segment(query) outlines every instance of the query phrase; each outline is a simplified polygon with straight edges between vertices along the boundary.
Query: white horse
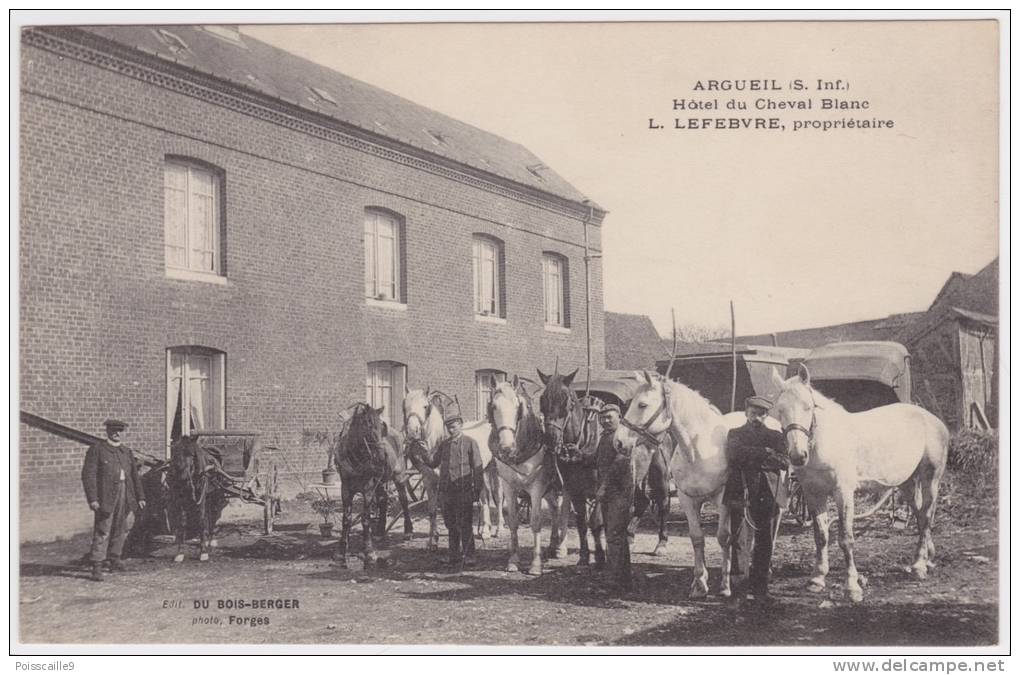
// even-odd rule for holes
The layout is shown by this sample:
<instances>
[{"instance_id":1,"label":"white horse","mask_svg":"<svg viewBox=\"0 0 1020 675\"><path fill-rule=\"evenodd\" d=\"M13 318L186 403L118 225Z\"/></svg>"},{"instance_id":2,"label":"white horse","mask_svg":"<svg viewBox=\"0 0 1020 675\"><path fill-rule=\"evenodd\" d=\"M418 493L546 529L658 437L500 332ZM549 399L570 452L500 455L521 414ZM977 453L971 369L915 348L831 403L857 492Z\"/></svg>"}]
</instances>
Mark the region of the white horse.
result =
<instances>
[{"instance_id":1,"label":"white horse","mask_svg":"<svg viewBox=\"0 0 1020 675\"><path fill-rule=\"evenodd\" d=\"M910 404L898 403L852 414L811 387L809 370L801 364L798 376L783 381L774 371L773 380L782 388L772 412L779 420L813 520L816 549L815 567L809 588L815 591L823 590L828 569L828 496L835 498L840 526L840 542L847 564L847 594L852 601L860 602L863 596L853 553L854 494L856 490L884 490L889 494L898 487L915 512L919 535L915 559L910 568L918 578L926 577L934 551L931 530L941 478L946 467L949 433L942 421L922 408Z\"/></svg>"},{"instance_id":2,"label":"white horse","mask_svg":"<svg viewBox=\"0 0 1020 675\"><path fill-rule=\"evenodd\" d=\"M438 391L405 388L403 406L405 442L410 450L411 444L420 444L431 459L440 443L448 437L443 418L443 402L450 397ZM483 470L483 490L479 497L480 520L477 532L483 540L489 539L490 533L498 537L504 525L500 484L494 458L489 448L490 425L484 421L470 423L463 428L464 433L475 439L479 446ZM422 463L414 452L405 452L422 477L428 498L429 532L428 550L436 550L438 546L437 514L439 509L439 471ZM496 526L492 528L489 507L491 501L496 507Z\"/></svg>"},{"instance_id":3,"label":"white horse","mask_svg":"<svg viewBox=\"0 0 1020 675\"><path fill-rule=\"evenodd\" d=\"M541 540L542 502L547 500L552 518L549 557L554 558L566 557L566 534L569 506L564 507L566 500L554 491L556 472L554 459L544 446L542 425L533 408L532 403L515 375L512 383L502 382L494 384L490 399L488 413L493 429L490 438L502 487L502 492L507 502L510 533L510 556L506 568L507 572L517 572L519 566L518 541L519 516L517 501L519 493L526 493L530 499L530 524L534 539L533 556L529 574L537 576L542 574Z\"/></svg>"},{"instance_id":4,"label":"white horse","mask_svg":"<svg viewBox=\"0 0 1020 675\"><path fill-rule=\"evenodd\" d=\"M636 479L641 471L646 471L652 455L671 439L675 449L668 464L676 486L678 500L685 513L694 554L694 575L689 597L698 598L708 595L708 574L705 562L705 537L701 523L701 506L707 502L713 502L719 515L717 537L722 552L720 596L731 596L731 527L722 500L728 472L726 445L728 431L742 425L746 420L744 413L732 413L724 415L700 394L680 383L643 371L644 382L635 394L615 436L615 441L632 452ZM778 424L771 420L771 426L778 428Z\"/></svg>"}]
</instances>

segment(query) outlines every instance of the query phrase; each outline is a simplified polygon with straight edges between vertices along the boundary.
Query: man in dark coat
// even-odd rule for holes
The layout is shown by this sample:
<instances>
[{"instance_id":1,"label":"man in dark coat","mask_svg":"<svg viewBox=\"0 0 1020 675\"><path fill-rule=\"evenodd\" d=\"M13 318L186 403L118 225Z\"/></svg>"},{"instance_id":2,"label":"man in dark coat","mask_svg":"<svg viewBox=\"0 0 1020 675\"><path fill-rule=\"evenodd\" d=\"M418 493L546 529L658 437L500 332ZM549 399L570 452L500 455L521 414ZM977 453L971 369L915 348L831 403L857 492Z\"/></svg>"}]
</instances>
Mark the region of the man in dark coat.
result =
<instances>
[{"instance_id":1,"label":"man in dark coat","mask_svg":"<svg viewBox=\"0 0 1020 675\"><path fill-rule=\"evenodd\" d=\"M109 555L109 566L112 571L123 571L125 567L121 559L124 542L134 522L134 515L145 507L145 496L134 456L130 448L122 444L121 438L128 425L121 421L110 419L104 422L107 438L91 446L87 452L82 471L82 481L87 502L94 513L94 527L90 558L92 562L92 580L103 581L102 565Z\"/></svg>"},{"instance_id":2,"label":"man in dark coat","mask_svg":"<svg viewBox=\"0 0 1020 675\"><path fill-rule=\"evenodd\" d=\"M746 424L728 432L726 451L729 468L729 474L724 493L724 502L731 518L732 568L740 569L741 542L744 526L752 528L753 546L748 589L756 601L769 601L768 590L769 572L773 547L773 534L778 516L777 499L782 475L790 466L784 437L780 432L767 428L764 423L765 417L772 404L765 397L751 396L745 403Z\"/></svg>"},{"instance_id":3,"label":"man in dark coat","mask_svg":"<svg viewBox=\"0 0 1020 675\"><path fill-rule=\"evenodd\" d=\"M462 433L463 421L458 405L454 404L446 412L444 420L449 436L442 442L431 460L422 453L419 457L423 463L433 468L439 467L439 499L444 522L448 531L449 556L445 563L454 566L473 566L475 562L475 545L472 527L473 505L480 495L483 485L483 469L479 447L476 441Z\"/></svg>"},{"instance_id":4,"label":"man in dark coat","mask_svg":"<svg viewBox=\"0 0 1020 675\"><path fill-rule=\"evenodd\" d=\"M634 476L630 452L616 447L614 437L620 422L620 408L614 404L609 404L600 410L599 417L603 430L596 452L597 460L598 486L596 496L601 509L606 529L607 563L613 583L621 589L628 589L631 585L631 570L628 531L634 498Z\"/></svg>"}]
</instances>

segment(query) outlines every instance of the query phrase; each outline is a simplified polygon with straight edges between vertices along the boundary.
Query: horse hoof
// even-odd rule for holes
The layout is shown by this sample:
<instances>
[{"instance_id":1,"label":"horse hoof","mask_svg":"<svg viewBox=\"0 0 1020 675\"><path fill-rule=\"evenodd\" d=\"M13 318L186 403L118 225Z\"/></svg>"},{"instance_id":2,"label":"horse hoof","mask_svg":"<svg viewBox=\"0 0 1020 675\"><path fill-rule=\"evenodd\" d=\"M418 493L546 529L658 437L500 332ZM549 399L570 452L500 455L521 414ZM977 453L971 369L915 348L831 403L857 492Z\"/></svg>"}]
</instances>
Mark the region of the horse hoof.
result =
<instances>
[{"instance_id":1,"label":"horse hoof","mask_svg":"<svg viewBox=\"0 0 1020 675\"><path fill-rule=\"evenodd\" d=\"M926 579L927 575L927 565L923 563L919 565L911 568L911 572L915 579L920 580Z\"/></svg>"},{"instance_id":2,"label":"horse hoof","mask_svg":"<svg viewBox=\"0 0 1020 675\"><path fill-rule=\"evenodd\" d=\"M553 557L559 559L567 558L568 550L565 542L562 544L553 551L554 554Z\"/></svg>"},{"instance_id":3,"label":"horse hoof","mask_svg":"<svg viewBox=\"0 0 1020 675\"><path fill-rule=\"evenodd\" d=\"M506 567L506 572L511 573L517 573L519 570L518 565L514 563L508 563Z\"/></svg>"},{"instance_id":4,"label":"horse hoof","mask_svg":"<svg viewBox=\"0 0 1020 675\"><path fill-rule=\"evenodd\" d=\"M185 558L184 554L177 554L173 559L175 563L182 563L185 559Z\"/></svg>"},{"instance_id":5,"label":"horse hoof","mask_svg":"<svg viewBox=\"0 0 1020 675\"><path fill-rule=\"evenodd\" d=\"M661 556L665 555L665 550L666 543L660 540L650 555L655 556Z\"/></svg>"},{"instance_id":6,"label":"horse hoof","mask_svg":"<svg viewBox=\"0 0 1020 675\"><path fill-rule=\"evenodd\" d=\"M854 603L859 603L863 601L863 592L860 588L853 589L847 589L847 595L850 601Z\"/></svg>"},{"instance_id":7,"label":"horse hoof","mask_svg":"<svg viewBox=\"0 0 1020 675\"><path fill-rule=\"evenodd\" d=\"M808 583L807 590L812 593L822 593L825 589L825 584L813 580Z\"/></svg>"},{"instance_id":8,"label":"horse hoof","mask_svg":"<svg viewBox=\"0 0 1020 675\"><path fill-rule=\"evenodd\" d=\"M405 532L403 536L403 539L405 542L410 541L413 539L413 533L411 532Z\"/></svg>"},{"instance_id":9,"label":"horse hoof","mask_svg":"<svg viewBox=\"0 0 1020 675\"><path fill-rule=\"evenodd\" d=\"M204 552L202 553L201 553L199 557L199 561L203 562L207 562L209 559L209 554Z\"/></svg>"},{"instance_id":10,"label":"horse hoof","mask_svg":"<svg viewBox=\"0 0 1020 675\"><path fill-rule=\"evenodd\" d=\"M719 590L719 596L724 598L728 598L732 596L732 592L730 588L723 588Z\"/></svg>"},{"instance_id":11,"label":"horse hoof","mask_svg":"<svg viewBox=\"0 0 1020 675\"><path fill-rule=\"evenodd\" d=\"M692 587L689 595L690 599L701 599L707 597L708 593L706 588L699 584Z\"/></svg>"},{"instance_id":12,"label":"horse hoof","mask_svg":"<svg viewBox=\"0 0 1020 675\"><path fill-rule=\"evenodd\" d=\"M542 575L542 567L541 562L533 562L528 571L529 575L538 577Z\"/></svg>"},{"instance_id":13,"label":"horse hoof","mask_svg":"<svg viewBox=\"0 0 1020 675\"><path fill-rule=\"evenodd\" d=\"M588 558L582 556L575 565L578 567L588 568L590 566L590 562Z\"/></svg>"}]
</instances>

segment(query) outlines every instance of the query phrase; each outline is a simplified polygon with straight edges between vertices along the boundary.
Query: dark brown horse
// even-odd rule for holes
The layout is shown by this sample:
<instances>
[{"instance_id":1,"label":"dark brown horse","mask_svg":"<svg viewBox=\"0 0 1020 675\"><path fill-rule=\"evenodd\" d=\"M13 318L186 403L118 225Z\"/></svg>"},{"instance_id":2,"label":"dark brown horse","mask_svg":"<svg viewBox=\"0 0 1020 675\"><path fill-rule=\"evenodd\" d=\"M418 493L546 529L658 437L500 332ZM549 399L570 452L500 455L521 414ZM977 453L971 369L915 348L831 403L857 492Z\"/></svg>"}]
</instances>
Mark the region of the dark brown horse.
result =
<instances>
[{"instance_id":1,"label":"dark brown horse","mask_svg":"<svg viewBox=\"0 0 1020 675\"><path fill-rule=\"evenodd\" d=\"M402 444L398 435L389 433L381 417L382 408L376 409L365 403L357 403L346 427L339 436L333 450L335 462L341 476L341 497L343 506L342 531L334 557L340 567L346 567L354 497L361 493L363 501L362 521L364 544L364 561L366 568L377 560L372 541L372 497L378 502L378 517L375 530L376 535L385 535L386 504L385 483L394 481L404 514L406 534L411 532L411 524L408 508L406 463L401 453Z\"/></svg>"},{"instance_id":2,"label":"dark brown horse","mask_svg":"<svg viewBox=\"0 0 1020 675\"><path fill-rule=\"evenodd\" d=\"M547 446L552 449L564 487L574 511L580 546L578 566L589 566L590 560L587 532L590 524L595 551L595 567L600 568L605 564L605 551L602 540L604 527L601 509L596 507L595 500L598 485L596 453L600 435L597 400L592 397L579 399L570 386L576 374L576 370L568 375L562 375L556 372L548 376L538 370L538 374L545 387L540 398L540 408L544 418Z\"/></svg>"},{"instance_id":3,"label":"dark brown horse","mask_svg":"<svg viewBox=\"0 0 1020 675\"><path fill-rule=\"evenodd\" d=\"M171 444L171 457L167 475L169 494L168 511L177 546L174 562L183 562L185 540L197 536L200 540L200 561L208 561L210 555L212 534L219 518L227 502L226 494L219 479L222 461L214 449L203 447L193 436L185 436Z\"/></svg>"}]
</instances>

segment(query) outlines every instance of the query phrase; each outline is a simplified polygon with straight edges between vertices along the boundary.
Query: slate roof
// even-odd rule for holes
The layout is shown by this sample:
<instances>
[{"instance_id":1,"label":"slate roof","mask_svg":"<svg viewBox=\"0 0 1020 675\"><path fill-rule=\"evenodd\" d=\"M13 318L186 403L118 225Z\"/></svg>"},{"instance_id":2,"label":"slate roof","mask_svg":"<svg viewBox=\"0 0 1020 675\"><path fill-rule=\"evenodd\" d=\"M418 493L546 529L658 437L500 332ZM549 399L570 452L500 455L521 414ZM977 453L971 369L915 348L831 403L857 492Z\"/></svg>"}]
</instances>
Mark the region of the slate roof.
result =
<instances>
[{"instance_id":1,"label":"slate roof","mask_svg":"<svg viewBox=\"0 0 1020 675\"><path fill-rule=\"evenodd\" d=\"M149 26L87 26L77 30L174 62L178 65L242 86L264 95L311 110L372 135L393 140L513 182L535 191L547 193L580 204L587 198L523 146L253 38L228 26L153 25Z\"/></svg>"},{"instance_id":2,"label":"slate roof","mask_svg":"<svg viewBox=\"0 0 1020 675\"><path fill-rule=\"evenodd\" d=\"M627 314L604 311L606 368L614 370L628 370L645 369L654 370L656 361L668 356L668 352L662 345L661 339L650 318L644 315Z\"/></svg>"},{"instance_id":3,"label":"slate roof","mask_svg":"<svg viewBox=\"0 0 1020 675\"><path fill-rule=\"evenodd\" d=\"M896 340L898 335L907 327L925 315L924 311L891 315L885 318L845 323L820 327L778 332L775 335L778 346L811 349L834 342L859 341L879 341ZM772 334L758 334L737 336L737 343L772 345Z\"/></svg>"}]
</instances>

